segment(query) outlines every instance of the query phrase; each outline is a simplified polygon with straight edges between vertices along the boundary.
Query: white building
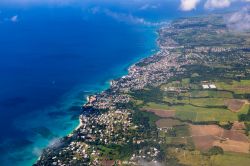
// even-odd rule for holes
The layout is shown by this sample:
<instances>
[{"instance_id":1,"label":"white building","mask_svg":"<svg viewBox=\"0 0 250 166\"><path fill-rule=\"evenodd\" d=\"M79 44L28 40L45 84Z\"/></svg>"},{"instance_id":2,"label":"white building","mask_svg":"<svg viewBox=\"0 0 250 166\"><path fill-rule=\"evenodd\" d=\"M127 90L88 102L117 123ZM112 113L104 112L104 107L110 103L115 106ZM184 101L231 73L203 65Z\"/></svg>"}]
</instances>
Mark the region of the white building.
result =
<instances>
[{"instance_id":1,"label":"white building","mask_svg":"<svg viewBox=\"0 0 250 166\"><path fill-rule=\"evenodd\" d=\"M201 86L204 88L202 89L209 89L209 86L205 84Z\"/></svg>"},{"instance_id":2,"label":"white building","mask_svg":"<svg viewBox=\"0 0 250 166\"><path fill-rule=\"evenodd\" d=\"M213 84L211 84L209 85L210 89L216 89L216 86Z\"/></svg>"}]
</instances>

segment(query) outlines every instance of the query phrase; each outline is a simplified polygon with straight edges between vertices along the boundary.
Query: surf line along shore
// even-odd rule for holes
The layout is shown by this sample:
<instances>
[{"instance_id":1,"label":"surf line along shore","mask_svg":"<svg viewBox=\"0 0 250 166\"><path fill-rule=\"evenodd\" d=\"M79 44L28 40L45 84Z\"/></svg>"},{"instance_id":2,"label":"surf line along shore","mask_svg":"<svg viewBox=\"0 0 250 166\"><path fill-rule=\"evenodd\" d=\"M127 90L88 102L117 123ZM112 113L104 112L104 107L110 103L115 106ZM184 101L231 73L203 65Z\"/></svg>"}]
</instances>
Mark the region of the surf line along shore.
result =
<instances>
[{"instance_id":1,"label":"surf line along shore","mask_svg":"<svg viewBox=\"0 0 250 166\"><path fill-rule=\"evenodd\" d=\"M139 70L144 70L137 65L141 63L146 63L148 64L153 63L159 58L164 57L169 55L168 49L173 49L171 48L175 47L170 45L175 45L175 43L169 43L168 42L169 46L166 46L161 43L161 35L162 29L169 27L171 25L169 21L167 23L160 26L156 29L154 31L157 35L156 40L156 44L157 48L154 49L154 53L151 54L145 57L143 57L133 64L129 66L127 70L129 72L115 80L111 80L110 82L110 86L105 90L100 93L94 94L96 95L91 95L87 96L87 100L85 104L82 107L84 113L85 109L86 108L94 106L92 105L97 106L95 103L98 103L98 99L107 97L107 98L111 96L110 91L117 91L118 95L119 95L121 88L122 90L121 85L123 81L123 80L127 80L128 78L132 79L133 78L137 79L137 73L141 71ZM125 91L129 91L129 89L140 89L146 86L149 83L146 81L142 82L141 82L135 87L132 85L127 84L125 90ZM78 129L82 127L83 124L82 119L83 115L79 115L79 123L77 127L70 133L69 132L68 137L72 137L73 136L73 132L78 130ZM164 64L168 67L173 65L170 64L173 59L169 58L170 63L166 63ZM98 106L98 107L102 109L107 106L104 105L102 106ZM168 74L168 78L173 75L172 74ZM164 80L164 79L160 80L158 81L160 82ZM175 65L178 67L178 65L174 64Z\"/></svg>"},{"instance_id":2,"label":"surf line along shore","mask_svg":"<svg viewBox=\"0 0 250 166\"><path fill-rule=\"evenodd\" d=\"M143 63L143 61L147 60L147 58L153 59L155 55L157 55L161 54L161 48L163 48L160 43L159 40L159 30L162 28L166 27L170 25L170 22L165 22L156 30L154 30L154 31L156 35L157 36L155 40L157 48L151 50L151 54L147 54L147 56L145 57L143 57L138 60L133 64L128 66L127 71L128 73L118 78L119 79L126 79L129 74L134 71L134 69L138 63ZM87 107L90 105L92 105L93 102L97 101L97 98L101 95L99 94L107 92L110 88L111 89L114 84L114 80L111 79L109 82L109 87L105 90L100 93L95 94L87 96L86 99L87 100L85 104L83 104L82 108ZM67 136L67 137L71 137L73 136L73 132L78 130L78 129L82 127L83 124L82 119L83 116L81 114L79 117L79 123Z\"/></svg>"},{"instance_id":3,"label":"surf line along shore","mask_svg":"<svg viewBox=\"0 0 250 166\"><path fill-rule=\"evenodd\" d=\"M129 138L125 132L132 128L136 129L138 126L132 121L133 109L127 107L123 107L131 101L127 92L142 89L148 85L155 86L166 82L175 73L170 69L173 67L179 68L181 64L176 63L176 56L171 56L171 55L168 49L171 45L167 47L161 42L165 42L160 38L165 36L161 27L156 31L158 34L157 42L159 50L152 55L142 59L132 65L128 69L128 73L117 79L111 81L110 87L100 93L88 96L87 101L82 107L82 112L79 118L79 125L67 136L61 139L62 146L53 148L54 147L48 147L44 151L36 165L40 165L50 163L52 157L52 160L57 160L58 158L67 159L60 156L63 153L72 149L78 149L77 152L81 152L84 156L90 154L95 153L98 157L98 153L93 146L91 152L87 153L84 147L92 146L92 145L87 144L99 140L104 144L113 143L112 135L118 135L118 137L113 137L117 143L121 141L125 143L129 140L123 138ZM117 120L119 124L118 126L123 126L124 132L120 133L117 127ZM172 46L176 46L174 42ZM160 150L156 148L157 151Z\"/></svg>"},{"instance_id":4,"label":"surf line along shore","mask_svg":"<svg viewBox=\"0 0 250 166\"><path fill-rule=\"evenodd\" d=\"M73 136L73 132L78 130L83 124L82 119L82 115L80 115L79 118L79 123L74 130L67 135L67 137L72 137ZM94 95L90 95L86 97L87 101L83 106L83 107L88 103L92 102L92 101L96 100L96 96Z\"/></svg>"}]
</instances>

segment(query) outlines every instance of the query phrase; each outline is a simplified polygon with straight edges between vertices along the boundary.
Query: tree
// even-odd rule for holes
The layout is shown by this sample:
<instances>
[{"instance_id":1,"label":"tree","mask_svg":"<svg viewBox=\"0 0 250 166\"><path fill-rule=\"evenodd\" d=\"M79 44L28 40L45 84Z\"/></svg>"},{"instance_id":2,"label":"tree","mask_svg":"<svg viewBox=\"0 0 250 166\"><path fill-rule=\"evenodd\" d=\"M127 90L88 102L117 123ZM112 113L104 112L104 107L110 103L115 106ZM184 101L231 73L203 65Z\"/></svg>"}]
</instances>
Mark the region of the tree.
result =
<instances>
[{"instance_id":1,"label":"tree","mask_svg":"<svg viewBox=\"0 0 250 166\"><path fill-rule=\"evenodd\" d=\"M215 155L224 154L224 152L222 148L218 146L213 146L213 147L209 149L208 154L211 155Z\"/></svg>"}]
</instances>

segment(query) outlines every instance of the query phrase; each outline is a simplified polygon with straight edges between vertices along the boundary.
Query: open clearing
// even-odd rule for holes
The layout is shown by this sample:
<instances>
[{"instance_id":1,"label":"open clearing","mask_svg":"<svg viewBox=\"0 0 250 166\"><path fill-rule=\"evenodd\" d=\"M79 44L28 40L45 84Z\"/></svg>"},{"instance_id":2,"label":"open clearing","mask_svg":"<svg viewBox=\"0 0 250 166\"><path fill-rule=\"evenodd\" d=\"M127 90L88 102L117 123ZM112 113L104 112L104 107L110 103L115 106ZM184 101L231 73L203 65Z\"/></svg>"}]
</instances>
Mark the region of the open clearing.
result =
<instances>
[{"instance_id":1,"label":"open clearing","mask_svg":"<svg viewBox=\"0 0 250 166\"><path fill-rule=\"evenodd\" d=\"M150 112L154 112L157 116L162 117L174 117L178 118L182 120L190 120L194 122L207 121L214 121L225 122L232 121L230 122L237 121L238 119L238 115L241 114L245 114L247 113L249 108L249 104L244 104L239 112L233 112L227 109L221 108L208 108L198 107L190 105L177 105L169 106L166 104L158 104L151 102L146 104L143 108L143 110L146 110Z\"/></svg>"},{"instance_id":2,"label":"open clearing","mask_svg":"<svg viewBox=\"0 0 250 166\"><path fill-rule=\"evenodd\" d=\"M204 151L205 151L212 147L213 146L218 146L222 147L224 151L228 151L245 153L249 153L249 141L247 137L243 133L235 131L236 130L226 130L219 127L215 125L190 125L191 136L197 149Z\"/></svg>"},{"instance_id":3,"label":"open clearing","mask_svg":"<svg viewBox=\"0 0 250 166\"><path fill-rule=\"evenodd\" d=\"M250 93L250 80L242 80L240 81L223 82L217 82L216 85L218 88L218 89L222 90L226 90L236 92L234 93L241 94Z\"/></svg>"},{"instance_id":4,"label":"open clearing","mask_svg":"<svg viewBox=\"0 0 250 166\"><path fill-rule=\"evenodd\" d=\"M233 125L231 129L232 130L236 130L244 133L244 130L246 127L244 123L245 122L241 122L235 121L233 124Z\"/></svg>"},{"instance_id":5,"label":"open clearing","mask_svg":"<svg viewBox=\"0 0 250 166\"><path fill-rule=\"evenodd\" d=\"M220 146L225 151L237 152L242 153L249 153L249 144L244 142L236 141L232 140L228 140L220 142L219 140L218 140L214 142L213 145L214 146Z\"/></svg>"},{"instance_id":6,"label":"open clearing","mask_svg":"<svg viewBox=\"0 0 250 166\"><path fill-rule=\"evenodd\" d=\"M160 117L165 118L171 117L175 117L175 111L174 110L170 110L156 109L146 109L146 111L151 112Z\"/></svg>"},{"instance_id":7,"label":"open clearing","mask_svg":"<svg viewBox=\"0 0 250 166\"><path fill-rule=\"evenodd\" d=\"M225 104L228 108L230 110L234 112L239 112L241 109L243 105L249 103L245 100L233 99L227 99L229 100L225 100Z\"/></svg>"},{"instance_id":8,"label":"open clearing","mask_svg":"<svg viewBox=\"0 0 250 166\"><path fill-rule=\"evenodd\" d=\"M156 124L158 128L165 128L172 127L178 125L182 124L181 123L180 121L172 119L161 119L157 121Z\"/></svg>"},{"instance_id":9,"label":"open clearing","mask_svg":"<svg viewBox=\"0 0 250 166\"><path fill-rule=\"evenodd\" d=\"M176 156L180 163L185 165L200 166L235 166L233 165L245 166L249 165L250 161L250 158L249 154L237 153L230 152L226 152L222 155L216 155L210 156L212 157L202 155L201 152L194 150L196 151L191 151L180 149L176 150L176 148L169 148L168 151L169 154L175 156Z\"/></svg>"}]
</instances>

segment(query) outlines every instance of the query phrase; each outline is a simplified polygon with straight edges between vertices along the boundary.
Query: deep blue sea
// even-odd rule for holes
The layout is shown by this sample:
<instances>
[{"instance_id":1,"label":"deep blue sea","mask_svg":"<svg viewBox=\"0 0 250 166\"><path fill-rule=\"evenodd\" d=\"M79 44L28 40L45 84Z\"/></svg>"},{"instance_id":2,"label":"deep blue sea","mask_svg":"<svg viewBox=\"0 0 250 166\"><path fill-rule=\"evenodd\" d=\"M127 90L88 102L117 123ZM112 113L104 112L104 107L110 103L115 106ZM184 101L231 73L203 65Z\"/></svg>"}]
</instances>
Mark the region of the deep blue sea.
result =
<instances>
[{"instance_id":1,"label":"deep blue sea","mask_svg":"<svg viewBox=\"0 0 250 166\"><path fill-rule=\"evenodd\" d=\"M9 3L0 4L0 132L0 165L9 165L22 166L31 165L37 160L42 149L57 139L70 133L78 124L78 117L87 95L102 91L108 87L110 80L126 74L128 66L142 58L150 55L157 51L156 41L157 37L156 29L174 18L185 17L203 13L203 11L198 9L192 12L180 12L179 7L179 2L174 0L163 1L149 1L112 1L108 2L98 1L92 1L68 3L42 3L21 4Z\"/></svg>"}]
</instances>

